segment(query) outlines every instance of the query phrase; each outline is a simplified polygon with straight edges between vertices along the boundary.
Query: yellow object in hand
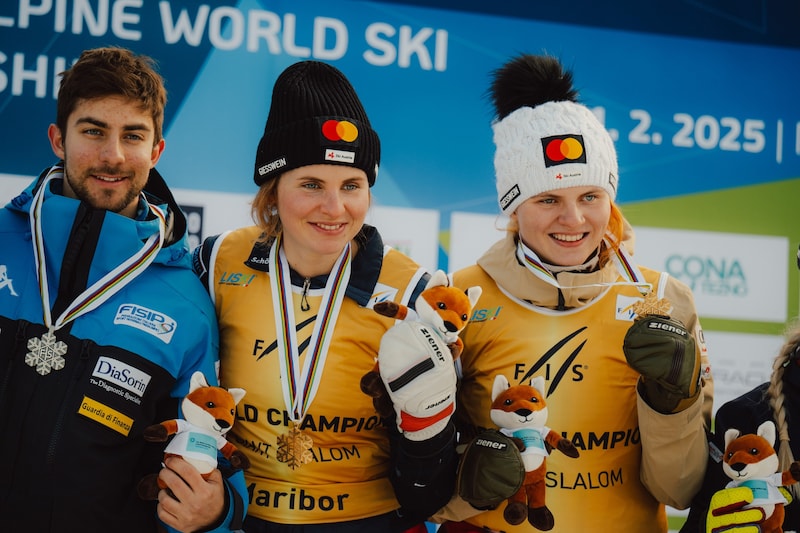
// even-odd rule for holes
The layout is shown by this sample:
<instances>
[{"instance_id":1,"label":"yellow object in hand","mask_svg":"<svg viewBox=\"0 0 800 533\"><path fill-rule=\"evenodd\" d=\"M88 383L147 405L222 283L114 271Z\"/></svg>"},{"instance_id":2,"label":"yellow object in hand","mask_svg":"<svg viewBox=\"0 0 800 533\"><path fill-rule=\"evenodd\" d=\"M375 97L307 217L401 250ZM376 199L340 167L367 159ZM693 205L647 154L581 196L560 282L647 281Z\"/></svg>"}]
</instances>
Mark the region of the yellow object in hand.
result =
<instances>
[{"instance_id":1,"label":"yellow object in hand","mask_svg":"<svg viewBox=\"0 0 800 533\"><path fill-rule=\"evenodd\" d=\"M718 491L712 496L706 522L706 533L760 533L761 529L757 524L764 519L764 511L758 507L747 509L742 508L753 501L753 491L747 487L736 487Z\"/></svg>"}]
</instances>

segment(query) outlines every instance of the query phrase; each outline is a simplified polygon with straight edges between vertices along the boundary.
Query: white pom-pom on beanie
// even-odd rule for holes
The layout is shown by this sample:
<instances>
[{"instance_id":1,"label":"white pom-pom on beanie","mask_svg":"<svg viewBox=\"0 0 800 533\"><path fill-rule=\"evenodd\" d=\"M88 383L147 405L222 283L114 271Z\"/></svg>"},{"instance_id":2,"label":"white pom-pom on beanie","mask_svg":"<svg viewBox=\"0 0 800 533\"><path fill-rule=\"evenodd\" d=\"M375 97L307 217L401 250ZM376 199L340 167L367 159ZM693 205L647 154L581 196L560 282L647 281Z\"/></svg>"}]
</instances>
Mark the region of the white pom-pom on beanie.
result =
<instances>
[{"instance_id":1,"label":"white pom-pom on beanie","mask_svg":"<svg viewBox=\"0 0 800 533\"><path fill-rule=\"evenodd\" d=\"M595 115L586 106L570 101L551 101L532 107L522 106L493 124L495 151L494 164L499 205L503 213L512 214L522 202L529 198L545 192L576 186L596 186L605 190L613 201L616 196L618 181L618 166L616 153L612 139Z\"/></svg>"}]
</instances>

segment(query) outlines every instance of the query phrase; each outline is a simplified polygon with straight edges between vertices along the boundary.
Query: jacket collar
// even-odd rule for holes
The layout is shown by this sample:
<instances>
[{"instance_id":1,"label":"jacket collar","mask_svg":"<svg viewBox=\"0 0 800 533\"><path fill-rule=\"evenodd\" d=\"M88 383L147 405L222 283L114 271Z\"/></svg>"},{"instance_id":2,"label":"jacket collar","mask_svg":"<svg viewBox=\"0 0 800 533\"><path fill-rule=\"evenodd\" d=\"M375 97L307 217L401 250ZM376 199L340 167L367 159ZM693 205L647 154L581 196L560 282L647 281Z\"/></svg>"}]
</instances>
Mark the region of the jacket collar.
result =
<instances>
[{"instance_id":1,"label":"jacket collar","mask_svg":"<svg viewBox=\"0 0 800 533\"><path fill-rule=\"evenodd\" d=\"M358 251L352 261L350 280L346 289L346 296L356 301L359 305L366 306L374 293L382 266L384 247L382 239L376 228L365 223L356 238L359 244ZM269 254L273 239L265 241L260 239L254 245L245 263L249 267L255 270L269 272ZM322 275L311 278L311 288L324 288L327 281L328 275ZM303 286L305 278L291 269L291 281L294 286Z\"/></svg>"},{"instance_id":2,"label":"jacket collar","mask_svg":"<svg viewBox=\"0 0 800 533\"><path fill-rule=\"evenodd\" d=\"M508 232L504 238L493 245L476 262L505 292L518 299L542 307L554 309L561 303L568 309L584 306L608 290L606 285L618 280L619 273L613 262L609 261L600 269L589 272L562 271L554 274L561 287L560 291L563 302L559 302L559 289L541 280L519 262L516 256L516 233ZM634 236L632 227L626 221L623 237L623 243L632 254Z\"/></svg>"}]
</instances>

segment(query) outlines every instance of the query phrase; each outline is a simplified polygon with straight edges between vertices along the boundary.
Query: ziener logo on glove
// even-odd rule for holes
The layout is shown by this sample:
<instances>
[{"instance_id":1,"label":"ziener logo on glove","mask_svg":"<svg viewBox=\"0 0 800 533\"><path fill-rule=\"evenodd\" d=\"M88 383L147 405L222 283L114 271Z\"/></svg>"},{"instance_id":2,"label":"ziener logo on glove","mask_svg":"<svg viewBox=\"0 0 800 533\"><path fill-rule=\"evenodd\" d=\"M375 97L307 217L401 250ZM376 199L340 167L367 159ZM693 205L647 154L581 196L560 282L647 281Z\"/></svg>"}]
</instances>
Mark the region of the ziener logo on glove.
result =
<instances>
[{"instance_id":1,"label":"ziener logo on glove","mask_svg":"<svg viewBox=\"0 0 800 533\"><path fill-rule=\"evenodd\" d=\"M503 450L507 448L507 444L499 442L481 438L477 438L474 444L475 446L479 446L483 447L496 449Z\"/></svg>"},{"instance_id":2,"label":"ziener logo on glove","mask_svg":"<svg viewBox=\"0 0 800 533\"><path fill-rule=\"evenodd\" d=\"M445 359L437 341L436 341L428 330L428 329L423 327L419 329L423 334L428 342L433 348L437 357L440 361L444 363Z\"/></svg>"},{"instance_id":3,"label":"ziener logo on glove","mask_svg":"<svg viewBox=\"0 0 800 533\"><path fill-rule=\"evenodd\" d=\"M673 332L679 335L683 336L687 336L687 331L676 326L665 322L659 322L653 321L648 323L648 329L658 329Z\"/></svg>"}]
</instances>

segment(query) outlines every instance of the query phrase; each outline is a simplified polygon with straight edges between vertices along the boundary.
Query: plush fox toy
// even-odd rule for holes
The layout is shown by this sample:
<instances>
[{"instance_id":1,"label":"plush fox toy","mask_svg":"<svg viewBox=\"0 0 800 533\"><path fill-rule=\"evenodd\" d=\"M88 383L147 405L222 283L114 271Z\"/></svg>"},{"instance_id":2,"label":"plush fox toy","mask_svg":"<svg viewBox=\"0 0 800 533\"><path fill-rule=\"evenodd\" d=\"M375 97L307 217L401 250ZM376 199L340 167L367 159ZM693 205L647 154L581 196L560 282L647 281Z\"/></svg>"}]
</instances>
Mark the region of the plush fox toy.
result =
<instances>
[{"instance_id":1,"label":"plush fox toy","mask_svg":"<svg viewBox=\"0 0 800 533\"><path fill-rule=\"evenodd\" d=\"M785 514L784 507L787 501L777 488L800 482L800 461L793 462L788 470L779 472L779 460L773 447L775 440L776 430L773 421L766 421L757 428L757 433L741 435L738 429L728 429L724 434L725 446L722 468L725 473L732 481L727 484L726 488L746 486L752 489L754 500L742 509L763 508L764 520L758 523L761 533L781 533Z\"/></svg>"},{"instance_id":2,"label":"plush fox toy","mask_svg":"<svg viewBox=\"0 0 800 533\"><path fill-rule=\"evenodd\" d=\"M569 457L575 458L579 456L579 452L573 443L545 425L548 413L544 395L544 377L540 376L532 379L530 385L520 385L510 386L505 375L497 375L493 385L490 417L503 434L510 436L520 450L526 473L522 487L510 498L503 514L505 519L509 524L518 525L526 519L534 527L540 530L551 530L554 526L554 517L546 505L545 490L546 458L550 449L557 449Z\"/></svg>"},{"instance_id":3,"label":"plush fox toy","mask_svg":"<svg viewBox=\"0 0 800 533\"><path fill-rule=\"evenodd\" d=\"M463 350L463 342L458 335L468 323L473 308L483 290L477 286L464 290L451 286L445 271L437 270L432 276L425 288L415 302L416 311L396 302L380 302L374 305L374 310L381 315L400 320L421 322L431 327L436 333L449 346L453 360L457 358ZM373 403L378 413L385 418L393 414L393 407L379 373L377 362L373 369L362 377L360 384L362 392L373 397ZM382 344L382 349L390 348Z\"/></svg>"},{"instance_id":4,"label":"plush fox toy","mask_svg":"<svg viewBox=\"0 0 800 533\"><path fill-rule=\"evenodd\" d=\"M200 371L193 373L190 383L190 390L181 403L184 419L173 419L147 427L144 432L144 438L151 442L165 442L170 435L175 435L166 447L164 457L181 456L196 468L206 479L217 466L217 451L220 450L234 468L248 469L250 465L248 458L225 439L225 435L231 428L235 419L235 407L245 395L244 389L209 386L204 375ZM144 499L157 499L159 489L166 488L156 474L150 474L141 480L138 487L139 496Z\"/></svg>"}]
</instances>

